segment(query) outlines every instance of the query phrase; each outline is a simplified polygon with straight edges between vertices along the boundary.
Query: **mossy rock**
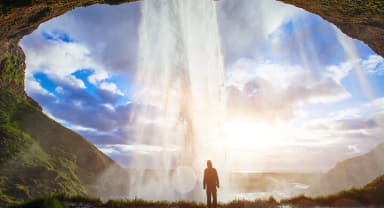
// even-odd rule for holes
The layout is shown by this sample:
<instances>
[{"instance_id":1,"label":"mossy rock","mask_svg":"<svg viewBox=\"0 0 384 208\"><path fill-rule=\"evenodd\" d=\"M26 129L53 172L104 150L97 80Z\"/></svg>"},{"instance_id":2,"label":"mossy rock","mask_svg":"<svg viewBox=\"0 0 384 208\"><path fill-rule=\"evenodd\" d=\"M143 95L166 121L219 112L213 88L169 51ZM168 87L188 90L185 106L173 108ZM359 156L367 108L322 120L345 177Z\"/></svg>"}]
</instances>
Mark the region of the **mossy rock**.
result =
<instances>
[{"instance_id":1,"label":"mossy rock","mask_svg":"<svg viewBox=\"0 0 384 208\"><path fill-rule=\"evenodd\" d=\"M0 69L1 69L0 74L0 79L5 81L9 83L13 83L18 85L22 83L21 77L22 78L23 77L20 71L22 71L19 69L22 62L22 60L15 56L9 56L2 61Z\"/></svg>"}]
</instances>

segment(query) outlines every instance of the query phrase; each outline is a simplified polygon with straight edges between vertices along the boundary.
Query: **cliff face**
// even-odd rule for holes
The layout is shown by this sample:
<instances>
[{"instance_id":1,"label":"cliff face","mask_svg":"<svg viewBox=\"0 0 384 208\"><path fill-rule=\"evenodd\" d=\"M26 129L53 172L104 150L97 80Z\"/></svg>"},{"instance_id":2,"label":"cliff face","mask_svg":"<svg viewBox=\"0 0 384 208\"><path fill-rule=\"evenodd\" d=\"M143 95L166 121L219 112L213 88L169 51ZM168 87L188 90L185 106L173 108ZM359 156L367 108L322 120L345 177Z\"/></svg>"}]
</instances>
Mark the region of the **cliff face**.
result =
<instances>
[{"instance_id":1,"label":"cliff face","mask_svg":"<svg viewBox=\"0 0 384 208\"><path fill-rule=\"evenodd\" d=\"M25 60L25 56L21 48L17 45L17 41L13 40L8 40L10 41L5 41L0 44L0 89L8 89L20 95L25 95L24 90L24 71L26 66L24 62Z\"/></svg>"}]
</instances>

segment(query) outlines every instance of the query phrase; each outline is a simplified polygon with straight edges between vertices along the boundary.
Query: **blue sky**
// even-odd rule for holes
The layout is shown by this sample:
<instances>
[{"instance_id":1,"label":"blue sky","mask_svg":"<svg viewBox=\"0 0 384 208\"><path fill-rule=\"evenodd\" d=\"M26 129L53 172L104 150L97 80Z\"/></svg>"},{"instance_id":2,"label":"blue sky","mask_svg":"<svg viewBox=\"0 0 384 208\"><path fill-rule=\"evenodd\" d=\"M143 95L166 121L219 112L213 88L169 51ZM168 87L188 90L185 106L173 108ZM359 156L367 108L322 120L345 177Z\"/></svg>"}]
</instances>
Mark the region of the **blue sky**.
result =
<instances>
[{"instance_id":1,"label":"blue sky","mask_svg":"<svg viewBox=\"0 0 384 208\"><path fill-rule=\"evenodd\" d=\"M230 149L234 161L241 159L252 161L269 161L260 169L260 163L246 162L237 166L238 170L277 171L324 171L332 167L338 161L364 153L383 141L382 134L384 115L384 60L361 41L351 39L320 17L291 6L275 1L222 0L216 3L222 49L225 63L228 117L229 123L246 123L242 132L261 124L264 130L280 128L288 139L276 134L267 142L256 143L248 140ZM137 132L130 125L132 112L140 105L133 102L135 91L134 79L137 68L138 29L141 16L139 3L131 3L118 6L97 5L76 9L41 25L36 31L22 39L21 45L26 54L26 92L40 103L48 115L82 135L123 166L128 166L131 153L136 150L157 151L156 146L151 144L133 144L131 139ZM366 80L369 85L362 88L362 80ZM301 166L304 161L308 164L305 169ZM238 157L238 151L247 153ZM373 95L367 96L366 88ZM255 152L260 149L260 145L266 148ZM149 125L148 129L157 128Z\"/></svg>"}]
</instances>

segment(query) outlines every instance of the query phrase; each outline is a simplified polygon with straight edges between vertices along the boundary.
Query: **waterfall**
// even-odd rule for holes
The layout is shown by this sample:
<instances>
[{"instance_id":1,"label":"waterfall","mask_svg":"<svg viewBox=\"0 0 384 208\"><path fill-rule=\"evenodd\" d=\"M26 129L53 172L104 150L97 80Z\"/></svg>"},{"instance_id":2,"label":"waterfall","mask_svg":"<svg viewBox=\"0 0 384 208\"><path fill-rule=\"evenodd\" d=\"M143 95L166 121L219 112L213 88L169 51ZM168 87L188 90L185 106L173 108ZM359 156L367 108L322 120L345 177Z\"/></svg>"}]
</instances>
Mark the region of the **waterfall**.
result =
<instances>
[{"instance_id":1,"label":"waterfall","mask_svg":"<svg viewBox=\"0 0 384 208\"><path fill-rule=\"evenodd\" d=\"M156 200L202 199L203 193L201 179L206 160L211 159L219 172L225 169L225 146L223 140L222 128L225 117L225 104L224 71L216 12L215 1L209 0L148 0L142 2L142 15L139 29L138 68L136 76L137 93L134 100L138 105L134 112L133 119L134 132L132 144L139 146L151 145L153 151L147 152L138 150L134 151L130 165L131 172L129 197Z\"/></svg>"}]
</instances>

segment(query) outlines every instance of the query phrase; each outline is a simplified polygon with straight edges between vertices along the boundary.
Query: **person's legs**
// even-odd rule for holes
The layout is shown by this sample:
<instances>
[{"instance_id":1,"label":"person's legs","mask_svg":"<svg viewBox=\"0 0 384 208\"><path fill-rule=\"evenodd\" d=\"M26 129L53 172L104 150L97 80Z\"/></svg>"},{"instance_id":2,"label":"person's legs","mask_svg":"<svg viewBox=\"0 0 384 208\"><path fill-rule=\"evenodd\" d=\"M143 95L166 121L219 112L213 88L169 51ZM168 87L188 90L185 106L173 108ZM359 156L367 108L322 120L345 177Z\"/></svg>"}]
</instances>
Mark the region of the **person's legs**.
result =
<instances>
[{"instance_id":1,"label":"person's legs","mask_svg":"<svg viewBox=\"0 0 384 208\"><path fill-rule=\"evenodd\" d=\"M206 192L207 196L207 208L211 208L211 201L212 191L208 189L207 190Z\"/></svg>"},{"instance_id":2,"label":"person's legs","mask_svg":"<svg viewBox=\"0 0 384 208\"><path fill-rule=\"evenodd\" d=\"M217 191L215 190L212 191L213 201L213 208L216 208L217 206Z\"/></svg>"}]
</instances>

